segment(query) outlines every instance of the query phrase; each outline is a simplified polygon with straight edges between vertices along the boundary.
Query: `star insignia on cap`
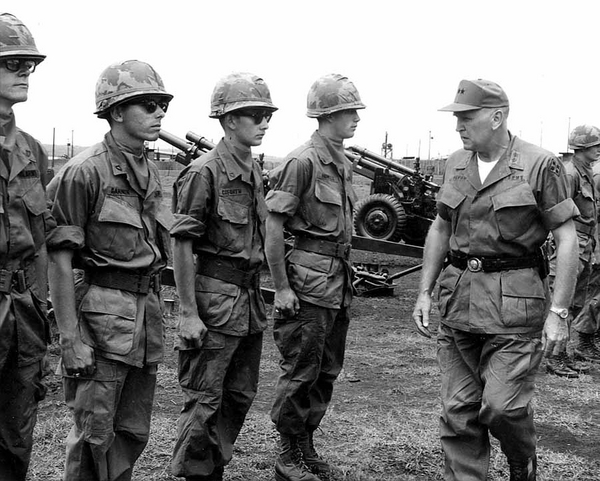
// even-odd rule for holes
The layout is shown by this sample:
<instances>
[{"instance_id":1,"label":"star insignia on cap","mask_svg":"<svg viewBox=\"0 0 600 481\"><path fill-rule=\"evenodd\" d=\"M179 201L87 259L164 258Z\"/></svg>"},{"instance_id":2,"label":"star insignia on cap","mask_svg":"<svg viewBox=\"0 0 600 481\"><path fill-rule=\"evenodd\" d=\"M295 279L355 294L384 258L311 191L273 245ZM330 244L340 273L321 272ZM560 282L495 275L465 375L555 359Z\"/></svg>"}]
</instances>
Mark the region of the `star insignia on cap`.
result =
<instances>
[{"instance_id":1,"label":"star insignia on cap","mask_svg":"<svg viewBox=\"0 0 600 481\"><path fill-rule=\"evenodd\" d=\"M465 89L463 88L459 89L458 88L457 94L463 94L465 93Z\"/></svg>"}]
</instances>

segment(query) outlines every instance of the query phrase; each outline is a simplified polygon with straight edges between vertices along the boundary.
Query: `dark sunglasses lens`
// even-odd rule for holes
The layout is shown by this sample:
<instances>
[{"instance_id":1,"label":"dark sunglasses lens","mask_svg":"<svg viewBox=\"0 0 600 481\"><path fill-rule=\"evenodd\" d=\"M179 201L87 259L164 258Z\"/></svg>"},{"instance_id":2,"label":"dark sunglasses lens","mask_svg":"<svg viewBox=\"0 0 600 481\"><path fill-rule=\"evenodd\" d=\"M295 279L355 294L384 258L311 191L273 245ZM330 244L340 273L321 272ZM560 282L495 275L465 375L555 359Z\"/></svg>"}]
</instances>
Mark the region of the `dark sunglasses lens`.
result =
<instances>
[{"instance_id":1,"label":"dark sunglasses lens","mask_svg":"<svg viewBox=\"0 0 600 481\"><path fill-rule=\"evenodd\" d=\"M32 60L20 59L8 59L4 61L5 68L12 72L18 72L22 70L27 70L32 74L35 70L36 66L36 62Z\"/></svg>"},{"instance_id":2,"label":"dark sunglasses lens","mask_svg":"<svg viewBox=\"0 0 600 481\"><path fill-rule=\"evenodd\" d=\"M168 109L168 102L160 101L158 102L154 100L146 100L148 99L138 102L142 105L143 105L148 113L151 114L155 113L158 107L159 107L163 110L162 111L166 113Z\"/></svg>"},{"instance_id":3,"label":"dark sunglasses lens","mask_svg":"<svg viewBox=\"0 0 600 481\"><path fill-rule=\"evenodd\" d=\"M244 116L253 118L254 123L258 125L258 124L262 123L263 119L266 119L267 123L271 120L272 112L268 111L258 110L240 110L235 113L240 116Z\"/></svg>"}]
</instances>

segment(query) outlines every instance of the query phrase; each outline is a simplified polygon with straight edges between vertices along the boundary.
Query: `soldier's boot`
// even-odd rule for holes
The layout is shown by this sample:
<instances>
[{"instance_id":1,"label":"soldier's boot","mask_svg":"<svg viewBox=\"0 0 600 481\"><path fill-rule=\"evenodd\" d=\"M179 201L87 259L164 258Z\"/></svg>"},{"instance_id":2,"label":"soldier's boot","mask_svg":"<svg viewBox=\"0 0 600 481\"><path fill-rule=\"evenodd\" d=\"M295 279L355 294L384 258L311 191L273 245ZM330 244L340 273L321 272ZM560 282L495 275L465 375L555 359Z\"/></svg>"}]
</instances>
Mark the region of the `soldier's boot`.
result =
<instances>
[{"instance_id":1,"label":"soldier's boot","mask_svg":"<svg viewBox=\"0 0 600 481\"><path fill-rule=\"evenodd\" d=\"M298 441L298 437L282 434L280 434L280 453L276 461L275 468L275 477L276 481L321 481L313 474L305 463L303 457Z\"/></svg>"},{"instance_id":2,"label":"soldier's boot","mask_svg":"<svg viewBox=\"0 0 600 481\"><path fill-rule=\"evenodd\" d=\"M304 461L310 470L322 481L334 481L334 470L317 452L314 446L314 441L313 437L314 431L309 431L298 438Z\"/></svg>"},{"instance_id":3,"label":"soldier's boot","mask_svg":"<svg viewBox=\"0 0 600 481\"><path fill-rule=\"evenodd\" d=\"M568 355L566 351L565 351L555 355L548 356L546 360L546 369L548 373L556 375L560 377L574 378L578 378L579 374L577 370L573 369L570 365L571 360Z\"/></svg>"},{"instance_id":4,"label":"soldier's boot","mask_svg":"<svg viewBox=\"0 0 600 481\"><path fill-rule=\"evenodd\" d=\"M535 456L524 462L513 462L509 461L510 473L510 481L536 481L537 464L537 460Z\"/></svg>"},{"instance_id":5,"label":"soldier's boot","mask_svg":"<svg viewBox=\"0 0 600 481\"><path fill-rule=\"evenodd\" d=\"M577 346L574 351L576 358L591 362L600 363L600 350L595 342L595 334L578 333L579 340Z\"/></svg>"}]
</instances>

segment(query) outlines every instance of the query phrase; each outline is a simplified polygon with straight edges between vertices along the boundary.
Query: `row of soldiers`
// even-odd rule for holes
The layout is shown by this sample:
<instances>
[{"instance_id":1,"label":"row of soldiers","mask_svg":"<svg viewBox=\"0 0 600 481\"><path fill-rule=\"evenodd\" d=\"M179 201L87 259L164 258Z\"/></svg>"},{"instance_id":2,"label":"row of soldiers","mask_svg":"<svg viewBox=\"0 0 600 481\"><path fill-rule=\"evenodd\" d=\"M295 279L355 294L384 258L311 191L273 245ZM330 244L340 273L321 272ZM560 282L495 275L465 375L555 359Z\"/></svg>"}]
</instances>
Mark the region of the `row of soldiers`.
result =
<instances>
[{"instance_id":1,"label":"row of soldiers","mask_svg":"<svg viewBox=\"0 0 600 481\"><path fill-rule=\"evenodd\" d=\"M16 126L12 105L26 101L30 76L44 59L27 27L11 14L0 14L0 191L2 195L0 234L0 384L0 480L26 480L38 403L44 397L43 364L48 338L47 283L60 335L61 361L58 368L73 424L66 441L65 480L130 481L135 463L148 442L158 365L163 357L165 332L161 296L161 272L172 258L179 299L179 377L183 398L171 468L174 475L190 481L222 481L236 439L257 391L263 338L267 323L266 307L260 289L261 268L267 257L277 291L274 304L274 337L281 354L281 372L270 417L280 435L280 452L274 468L277 481L314 481L331 479L334 469L317 454L313 437L330 403L334 382L342 368L349 319L348 308L352 296L349 259L354 195L351 170L344 153L343 140L352 137L360 119L357 110L365 108L353 83L338 73L317 79L308 92L307 115L318 120L318 130L270 176L271 189L265 201L261 167L253 160L252 148L261 144L276 108L264 79L249 73L233 73L219 80L212 93L209 117L219 120L224 136L215 148L183 169L173 187L172 211L165 204L158 169L146 156L145 143L157 140L172 97L154 67L137 59L115 63L104 69L95 86L96 116L107 121L110 129L102 141L72 158L47 184L47 157L39 142ZM291 253L285 257L284 228L296 237Z\"/></svg>"},{"instance_id":2,"label":"row of soldiers","mask_svg":"<svg viewBox=\"0 0 600 481\"><path fill-rule=\"evenodd\" d=\"M157 368L165 350L159 274L167 266L173 244L173 264L179 299L179 379L184 399L171 466L174 475L192 481L222 481L235 442L257 391L263 334L267 326L266 306L260 292L260 268L267 260L275 287L273 336L280 353L280 374L270 415L281 440L274 473L277 481L313 481L336 479L336 470L317 453L314 436L331 402L334 382L343 365L352 291L350 257L353 206L357 203L343 141L354 136L364 105L354 84L338 73L319 77L307 92L307 116L318 121L317 131L270 174L270 189L265 199L260 168L253 160L252 148L261 144L276 108L264 79L250 73L232 73L219 81L212 92L209 117L219 120L224 135L218 145L185 168L174 183L172 210L166 208L157 167L147 159L144 144L157 139L172 97L151 65L134 59L106 67L96 85L96 116L107 121L110 129L103 140L70 160L46 187L47 158L38 141L16 127L12 105L26 100L30 76L43 60L28 29L13 14L0 14L0 175L1 183L0 270L0 477L9 480L25 480L38 402L44 397L43 364L47 341L46 280L59 326L64 394L74 422L66 442L65 480L130 481L134 466L148 440ZM427 235L422 276L413 316L418 333L428 337L434 286L439 286L438 360L442 376L440 429L446 480L485 481L490 459L489 433L497 438L510 466L510 481L535 481L537 469L536 440L532 406L535 376L544 353L552 359L564 359L577 274L579 224L586 225L585 211L578 203L585 189L569 191L569 171L553 154L514 136L508 129L509 99L503 89L493 81L461 80L453 103L439 110L453 112L463 147L449 157L437 202L438 214ZM554 245L553 293L549 297L540 250L551 231ZM574 353L591 360L594 332L580 331L581 343ZM597 158L600 143L575 150ZM284 231L292 235L293 245L287 247Z\"/></svg>"}]
</instances>

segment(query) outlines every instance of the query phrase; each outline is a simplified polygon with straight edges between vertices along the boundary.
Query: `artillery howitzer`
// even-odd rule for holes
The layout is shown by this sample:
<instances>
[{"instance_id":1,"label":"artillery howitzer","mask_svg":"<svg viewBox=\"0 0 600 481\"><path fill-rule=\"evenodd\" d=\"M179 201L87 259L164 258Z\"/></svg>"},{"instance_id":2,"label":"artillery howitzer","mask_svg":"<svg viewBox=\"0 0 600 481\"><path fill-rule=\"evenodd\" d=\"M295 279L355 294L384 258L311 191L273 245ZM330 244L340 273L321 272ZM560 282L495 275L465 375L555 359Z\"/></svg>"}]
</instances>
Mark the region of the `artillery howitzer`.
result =
<instances>
[{"instance_id":1,"label":"artillery howitzer","mask_svg":"<svg viewBox=\"0 0 600 481\"><path fill-rule=\"evenodd\" d=\"M420 164L417 158L413 169L357 146L353 146L346 150L347 157L353 161L353 171L372 180L370 195L360 201L356 207L354 222L356 233L361 236L395 242L402 240L411 245L423 245L428 230L436 214L436 204L435 197L441 186L426 179L420 170Z\"/></svg>"}]
</instances>

